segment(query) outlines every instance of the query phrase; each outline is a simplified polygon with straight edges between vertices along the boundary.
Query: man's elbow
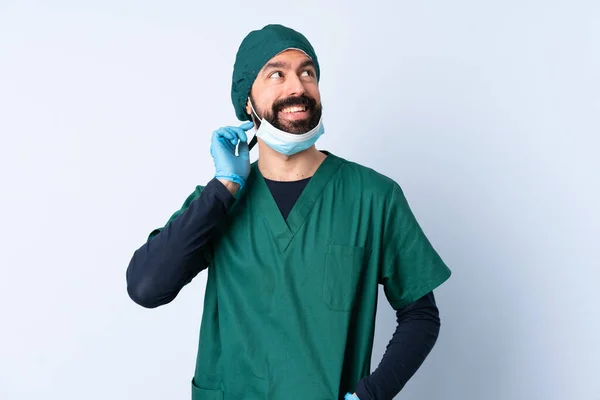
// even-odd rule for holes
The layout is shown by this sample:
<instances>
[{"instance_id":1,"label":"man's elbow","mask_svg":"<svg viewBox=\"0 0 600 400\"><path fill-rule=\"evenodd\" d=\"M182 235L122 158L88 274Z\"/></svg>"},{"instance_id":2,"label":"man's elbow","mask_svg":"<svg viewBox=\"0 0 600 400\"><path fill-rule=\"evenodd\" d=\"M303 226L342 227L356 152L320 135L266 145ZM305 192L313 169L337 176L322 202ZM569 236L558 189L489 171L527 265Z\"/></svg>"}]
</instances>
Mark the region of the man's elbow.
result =
<instances>
[{"instance_id":1,"label":"man's elbow","mask_svg":"<svg viewBox=\"0 0 600 400\"><path fill-rule=\"evenodd\" d=\"M135 280L128 277L127 278L127 292L130 298L137 304L145 308L152 309L171 302L175 296L161 293L156 290L156 286L152 284L152 282L147 279Z\"/></svg>"},{"instance_id":2,"label":"man's elbow","mask_svg":"<svg viewBox=\"0 0 600 400\"><path fill-rule=\"evenodd\" d=\"M148 258L146 244L136 251L130 261L125 274L127 291L130 298L137 304L145 308L155 308L163 304L160 300L160 294L157 290L157 286L153 282L152 274L149 274Z\"/></svg>"},{"instance_id":3,"label":"man's elbow","mask_svg":"<svg viewBox=\"0 0 600 400\"><path fill-rule=\"evenodd\" d=\"M162 305L162 303L158 301L156 297L152 296L148 291L143 288L143 285L136 285L128 283L127 288L127 292L130 298L137 304L145 308L151 309Z\"/></svg>"}]
</instances>

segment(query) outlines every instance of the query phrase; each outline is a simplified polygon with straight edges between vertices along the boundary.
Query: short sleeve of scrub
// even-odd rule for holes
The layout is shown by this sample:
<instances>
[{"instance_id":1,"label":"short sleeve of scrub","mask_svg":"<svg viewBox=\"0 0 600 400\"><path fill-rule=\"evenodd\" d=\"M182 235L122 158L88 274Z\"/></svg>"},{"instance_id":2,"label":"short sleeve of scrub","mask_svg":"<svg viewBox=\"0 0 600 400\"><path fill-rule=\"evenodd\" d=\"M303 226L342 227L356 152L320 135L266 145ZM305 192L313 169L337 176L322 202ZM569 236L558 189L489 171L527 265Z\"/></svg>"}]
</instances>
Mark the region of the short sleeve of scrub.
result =
<instances>
[{"instance_id":1,"label":"short sleeve of scrub","mask_svg":"<svg viewBox=\"0 0 600 400\"><path fill-rule=\"evenodd\" d=\"M447 280L450 276L451 272L432 245L418 223L400 187L395 183L387 204L387 214L385 223L382 255L379 274L379 283L383 285L386 296L392 307L397 310L414 302L433 290Z\"/></svg>"}]
</instances>

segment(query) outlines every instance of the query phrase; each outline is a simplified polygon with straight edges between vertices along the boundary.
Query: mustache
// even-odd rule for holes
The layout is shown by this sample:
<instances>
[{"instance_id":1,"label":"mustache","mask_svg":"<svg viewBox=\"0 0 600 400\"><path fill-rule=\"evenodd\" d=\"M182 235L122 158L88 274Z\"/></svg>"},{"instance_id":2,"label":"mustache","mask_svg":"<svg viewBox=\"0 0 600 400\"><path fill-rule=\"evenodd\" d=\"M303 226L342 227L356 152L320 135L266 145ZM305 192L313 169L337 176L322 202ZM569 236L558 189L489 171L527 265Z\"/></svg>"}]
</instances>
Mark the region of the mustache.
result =
<instances>
[{"instance_id":1,"label":"mustache","mask_svg":"<svg viewBox=\"0 0 600 400\"><path fill-rule=\"evenodd\" d=\"M285 99L277 100L279 101L274 102L272 107L274 114L275 114L285 108L293 106L305 106L309 109L314 109L317 104L315 99L306 95L301 95L299 96L292 96Z\"/></svg>"}]
</instances>

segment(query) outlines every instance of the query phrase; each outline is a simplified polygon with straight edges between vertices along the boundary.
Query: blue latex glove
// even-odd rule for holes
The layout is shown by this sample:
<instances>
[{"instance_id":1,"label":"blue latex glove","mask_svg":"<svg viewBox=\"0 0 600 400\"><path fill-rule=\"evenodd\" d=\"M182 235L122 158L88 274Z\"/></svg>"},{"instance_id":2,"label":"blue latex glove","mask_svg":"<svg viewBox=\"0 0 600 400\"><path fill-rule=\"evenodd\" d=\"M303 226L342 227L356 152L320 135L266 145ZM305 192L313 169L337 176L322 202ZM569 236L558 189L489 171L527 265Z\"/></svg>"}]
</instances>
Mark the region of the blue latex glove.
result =
<instances>
[{"instance_id":1,"label":"blue latex glove","mask_svg":"<svg viewBox=\"0 0 600 400\"><path fill-rule=\"evenodd\" d=\"M210 151L215 165L215 178L228 180L239 184L241 189L244 185L250 171L249 151L248 147L246 131L252 128L254 124L251 122L247 122L238 127L230 126L220 128L213 132ZM236 157L236 146L238 149L238 154Z\"/></svg>"}]
</instances>

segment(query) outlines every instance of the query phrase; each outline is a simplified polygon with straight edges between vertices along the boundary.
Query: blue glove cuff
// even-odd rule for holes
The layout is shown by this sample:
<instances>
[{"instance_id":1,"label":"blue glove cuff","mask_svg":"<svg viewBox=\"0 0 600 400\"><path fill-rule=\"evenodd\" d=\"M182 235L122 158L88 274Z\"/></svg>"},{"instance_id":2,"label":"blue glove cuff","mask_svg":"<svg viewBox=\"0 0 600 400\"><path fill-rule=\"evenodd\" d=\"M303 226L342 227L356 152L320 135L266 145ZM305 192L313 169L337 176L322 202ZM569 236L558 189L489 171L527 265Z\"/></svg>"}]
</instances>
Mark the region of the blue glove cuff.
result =
<instances>
[{"instance_id":1,"label":"blue glove cuff","mask_svg":"<svg viewBox=\"0 0 600 400\"><path fill-rule=\"evenodd\" d=\"M229 180L240 185L240 190L243 188L244 184L245 183L243 179L237 175L218 175L219 174L215 175L216 180L217 179L222 179Z\"/></svg>"},{"instance_id":2,"label":"blue glove cuff","mask_svg":"<svg viewBox=\"0 0 600 400\"><path fill-rule=\"evenodd\" d=\"M361 400L358 397L353 394L349 393L347 393L344 398L346 400Z\"/></svg>"}]
</instances>

